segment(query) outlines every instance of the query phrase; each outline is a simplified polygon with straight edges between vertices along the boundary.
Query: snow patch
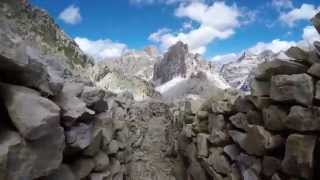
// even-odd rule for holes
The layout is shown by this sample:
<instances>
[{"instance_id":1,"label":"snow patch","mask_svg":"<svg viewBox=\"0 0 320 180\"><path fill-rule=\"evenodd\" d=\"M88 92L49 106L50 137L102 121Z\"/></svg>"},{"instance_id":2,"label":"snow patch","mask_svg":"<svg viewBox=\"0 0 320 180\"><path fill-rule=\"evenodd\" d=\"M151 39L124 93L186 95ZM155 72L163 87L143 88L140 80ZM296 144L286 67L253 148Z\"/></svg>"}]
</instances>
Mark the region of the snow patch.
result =
<instances>
[{"instance_id":1,"label":"snow patch","mask_svg":"<svg viewBox=\"0 0 320 180\"><path fill-rule=\"evenodd\" d=\"M187 80L187 79L180 77L177 77L173 78L173 79L169 81L164 84L160 85L161 86L156 87L156 91L160 92L162 94L166 92L178 84L182 82Z\"/></svg>"}]
</instances>

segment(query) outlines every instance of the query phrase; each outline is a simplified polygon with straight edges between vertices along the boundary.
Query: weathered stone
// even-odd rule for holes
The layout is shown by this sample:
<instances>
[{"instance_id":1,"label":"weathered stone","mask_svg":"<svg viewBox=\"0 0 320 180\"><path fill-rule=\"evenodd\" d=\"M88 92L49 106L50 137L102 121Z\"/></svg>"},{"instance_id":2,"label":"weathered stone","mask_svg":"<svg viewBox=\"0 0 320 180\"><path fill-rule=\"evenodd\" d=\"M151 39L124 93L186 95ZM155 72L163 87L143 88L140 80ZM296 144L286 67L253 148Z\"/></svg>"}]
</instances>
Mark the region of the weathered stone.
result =
<instances>
[{"instance_id":1,"label":"weathered stone","mask_svg":"<svg viewBox=\"0 0 320 180\"><path fill-rule=\"evenodd\" d=\"M87 107L88 107L93 110L97 113L100 113L105 111L108 109L108 105L107 101L104 100L105 93L104 91L95 87L91 87L87 86L86 87L85 86L81 95L81 99L86 103Z\"/></svg>"},{"instance_id":2,"label":"weathered stone","mask_svg":"<svg viewBox=\"0 0 320 180\"><path fill-rule=\"evenodd\" d=\"M229 180L240 180L242 179L241 176L240 172L236 164L232 164L231 171L228 176Z\"/></svg>"},{"instance_id":3,"label":"weathered stone","mask_svg":"<svg viewBox=\"0 0 320 180\"><path fill-rule=\"evenodd\" d=\"M224 153L228 155L229 158L233 161L235 161L238 156L240 155L241 151L238 147L237 145L233 144L229 145L228 145L224 147Z\"/></svg>"},{"instance_id":4,"label":"weathered stone","mask_svg":"<svg viewBox=\"0 0 320 180\"><path fill-rule=\"evenodd\" d=\"M301 49L301 48L294 46L290 48L284 53L288 56L296 60L307 60L308 58L308 53Z\"/></svg>"},{"instance_id":5,"label":"weathered stone","mask_svg":"<svg viewBox=\"0 0 320 180\"><path fill-rule=\"evenodd\" d=\"M250 111L255 109L255 108L254 104L250 101L249 96L241 96L234 102L233 107L234 111L237 112L248 113ZM251 93L252 95L252 92Z\"/></svg>"},{"instance_id":6,"label":"weathered stone","mask_svg":"<svg viewBox=\"0 0 320 180\"><path fill-rule=\"evenodd\" d=\"M110 172L108 171L100 173L91 173L89 178L91 179L89 180L104 180L108 178L109 176L110 178Z\"/></svg>"},{"instance_id":7,"label":"weathered stone","mask_svg":"<svg viewBox=\"0 0 320 180\"><path fill-rule=\"evenodd\" d=\"M306 105L311 105L313 100L313 96L314 88L312 79L309 75L305 74L296 74L292 75L281 75L273 76L271 82L271 91L270 95L273 100L282 102L285 101L292 101Z\"/></svg>"},{"instance_id":8,"label":"weathered stone","mask_svg":"<svg viewBox=\"0 0 320 180\"><path fill-rule=\"evenodd\" d=\"M262 170L261 160L253 156L250 156L246 154L242 153L237 157L237 164L240 169L240 170L242 173L247 170L250 169L251 169L258 174L260 174Z\"/></svg>"},{"instance_id":9,"label":"weathered stone","mask_svg":"<svg viewBox=\"0 0 320 180\"><path fill-rule=\"evenodd\" d=\"M294 130L301 131L309 131L320 130L320 108L316 107L312 108L307 108L300 106L292 106L289 114L284 120L284 122L287 128Z\"/></svg>"},{"instance_id":10,"label":"weathered stone","mask_svg":"<svg viewBox=\"0 0 320 180\"><path fill-rule=\"evenodd\" d=\"M0 131L0 180L6 180L8 177L8 171L10 171L8 164L10 159L9 158L10 151L15 148L15 146L20 144L22 142L21 138L19 134L13 131L3 131L3 129L1 133ZM19 173L21 172L16 172Z\"/></svg>"},{"instance_id":11,"label":"weathered stone","mask_svg":"<svg viewBox=\"0 0 320 180\"><path fill-rule=\"evenodd\" d=\"M260 178L258 174L254 171L252 169L248 169L246 170L242 173L243 179L244 180L260 180Z\"/></svg>"},{"instance_id":12,"label":"weathered stone","mask_svg":"<svg viewBox=\"0 0 320 180\"><path fill-rule=\"evenodd\" d=\"M41 178L41 180L77 180L75 176L68 165L62 164L58 169L53 171L50 175L44 178Z\"/></svg>"},{"instance_id":13,"label":"weathered stone","mask_svg":"<svg viewBox=\"0 0 320 180\"><path fill-rule=\"evenodd\" d=\"M222 115L218 115L210 114L208 120L208 131L211 132L215 130L220 130L224 129L226 123L225 122L224 116Z\"/></svg>"},{"instance_id":14,"label":"weathered stone","mask_svg":"<svg viewBox=\"0 0 320 180\"><path fill-rule=\"evenodd\" d=\"M251 91L251 95L254 96L269 96L270 92L270 82L268 81L261 81L254 79L251 82L250 87Z\"/></svg>"},{"instance_id":15,"label":"weathered stone","mask_svg":"<svg viewBox=\"0 0 320 180\"><path fill-rule=\"evenodd\" d=\"M281 60L280 60L277 59L272 61L259 64L256 70L255 74L256 79L261 80L270 80L272 76L278 75L282 75L284 74L288 75L297 74L303 73L307 71L307 67L304 66L300 64L289 61Z\"/></svg>"},{"instance_id":16,"label":"weathered stone","mask_svg":"<svg viewBox=\"0 0 320 180\"><path fill-rule=\"evenodd\" d=\"M100 131L102 137L101 138L101 144L102 148L104 151L108 151L108 147L113 137L115 131L113 127L113 120L112 113L108 112L103 112L105 113L97 114L99 115L95 116L94 127L93 126L94 132L95 132L99 133Z\"/></svg>"},{"instance_id":17,"label":"weathered stone","mask_svg":"<svg viewBox=\"0 0 320 180\"><path fill-rule=\"evenodd\" d=\"M194 136L194 134L192 128L192 124L185 124L182 130L182 135L184 135L186 137L190 138Z\"/></svg>"},{"instance_id":18,"label":"weathered stone","mask_svg":"<svg viewBox=\"0 0 320 180\"><path fill-rule=\"evenodd\" d=\"M198 116L199 120L207 120L208 118L209 113L206 111L198 111L197 114L197 118Z\"/></svg>"},{"instance_id":19,"label":"weathered stone","mask_svg":"<svg viewBox=\"0 0 320 180\"><path fill-rule=\"evenodd\" d=\"M320 81L317 81L316 84L315 97L315 99L320 100Z\"/></svg>"},{"instance_id":20,"label":"weathered stone","mask_svg":"<svg viewBox=\"0 0 320 180\"><path fill-rule=\"evenodd\" d=\"M282 144L282 140L281 136L276 135L272 135L271 133L267 131L261 126L253 125L249 125L247 131L247 133L243 133L235 131L229 131L229 133L233 140L240 145L241 148L245 150L248 154L260 156L265 154L268 150L273 149L277 147Z\"/></svg>"},{"instance_id":21,"label":"weathered stone","mask_svg":"<svg viewBox=\"0 0 320 180\"><path fill-rule=\"evenodd\" d=\"M263 117L261 112L256 110L249 110L247 113L247 119L249 124L256 125L263 125Z\"/></svg>"},{"instance_id":22,"label":"weathered stone","mask_svg":"<svg viewBox=\"0 0 320 180\"><path fill-rule=\"evenodd\" d=\"M320 63L314 63L308 70L307 72L309 72L307 73L317 78L320 78Z\"/></svg>"},{"instance_id":23,"label":"weathered stone","mask_svg":"<svg viewBox=\"0 0 320 180\"><path fill-rule=\"evenodd\" d=\"M29 140L33 140L38 139L50 133L54 128L59 126L60 118L60 108L51 101L47 99L40 96L38 92L24 87L6 84L0 84L1 95L4 100L5 105L8 111L10 117L12 121L15 126L23 136L25 138Z\"/></svg>"},{"instance_id":24,"label":"weathered stone","mask_svg":"<svg viewBox=\"0 0 320 180\"><path fill-rule=\"evenodd\" d=\"M315 48L315 49L312 54L313 54L313 58L315 62L320 63L320 41L315 41L313 44Z\"/></svg>"},{"instance_id":25,"label":"weathered stone","mask_svg":"<svg viewBox=\"0 0 320 180\"><path fill-rule=\"evenodd\" d=\"M235 127L246 131L247 130L249 125L248 122L246 114L242 113L238 113L234 115L229 118L229 119L231 122Z\"/></svg>"},{"instance_id":26,"label":"weathered stone","mask_svg":"<svg viewBox=\"0 0 320 180\"><path fill-rule=\"evenodd\" d=\"M84 149L83 153L84 155L93 157L94 156L98 153L101 147L102 143L102 131L101 129L94 126L93 129L92 135L92 139L90 145Z\"/></svg>"},{"instance_id":27,"label":"weathered stone","mask_svg":"<svg viewBox=\"0 0 320 180\"><path fill-rule=\"evenodd\" d=\"M200 156L207 157L208 155L208 136L207 134L199 133L197 136L197 145L198 155Z\"/></svg>"},{"instance_id":28,"label":"weathered stone","mask_svg":"<svg viewBox=\"0 0 320 180\"><path fill-rule=\"evenodd\" d=\"M1 44L0 49L1 54L0 57L1 64L0 71L2 72L2 76L4 76L12 81L14 81L18 84L23 85L29 87L38 89L43 92L50 95L57 95L62 88L63 84L62 72L53 66L49 65L50 60L45 57L41 57L40 52L21 41L18 43L10 39L9 42ZM2 34L1 41L4 41L2 37L7 37ZM57 63L60 68L63 68L61 64ZM8 46L6 45L11 44Z\"/></svg>"},{"instance_id":29,"label":"weathered stone","mask_svg":"<svg viewBox=\"0 0 320 180\"><path fill-rule=\"evenodd\" d=\"M94 168L95 166L94 160L89 158L78 158L76 161L71 164L71 169L75 175L77 179L81 179L87 177Z\"/></svg>"},{"instance_id":30,"label":"weathered stone","mask_svg":"<svg viewBox=\"0 0 320 180\"><path fill-rule=\"evenodd\" d=\"M213 129L208 139L208 140L212 145L217 146L223 146L230 143L231 141L230 137L226 132L226 131L219 130L215 130Z\"/></svg>"},{"instance_id":31,"label":"weathered stone","mask_svg":"<svg viewBox=\"0 0 320 180\"><path fill-rule=\"evenodd\" d=\"M221 148L211 148L210 150L210 154L208 158L208 163L214 168L216 172L226 175L230 173L231 171L231 165L229 161L223 153L223 149Z\"/></svg>"},{"instance_id":32,"label":"weathered stone","mask_svg":"<svg viewBox=\"0 0 320 180\"><path fill-rule=\"evenodd\" d=\"M269 106L272 102L272 99L269 97L262 97L250 96L249 98L251 102L255 105L256 108L261 109L262 109Z\"/></svg>"},{"instance_id":33,"label":"weathered stone","mask_svg":"<svg viewBox=\"0 0 320 180\"><path fill-rule=\"evenodd\" d=\"M278 159L274 157L270 156L264 156L263 159L262 164L263 170L262 172L265 176L270 177L277 171L281 169L281 161Z\"/></svg>"},{"instance_id":34,"label":"weathered stone","mask_svg":"<svg viewBox=\"0 0 320 180\"><path fill-rule=\"evenodd\" d=\"M69 147L81 150L83 150L91 144L92 138L92 127L93 126L82 123L78 124L78 125L71 127L71 129L66 131L66 142Z\"/></svg>"},{"instance_id":35,"label":"weathered stone","mask_svg":"<svg viewBox=\"0 0 320 180\"><path fill-rule=\"evenodd\" d=\"M55 97L54 98L54 102L55 102L61 107L62 111L62 116L63 120L62 122L65 126L70 127L75 123L77 119L81 117L85 114L88 114L93 115L94 113L93 111L87 108L85 103L79 98L77 97L77 93L79 93L79 90L74 90L75 83L66 83L65 84L60 94Z\"/></svg>"},{"instance_id":36,"label":"weathered stone","mask_svg":"<svg viewBox=\"0 0 320 180\"><path fill-rule=\"evenodd\" d=\"M264 108L263 111L263 119L265 127L270 130L280 131L285 129L286 127L284 122L287 115L286 111L285 111L279 107L275 106L276 105L272 105L267 108Z\"/></svg>"},{"instance_id":37,"label":"weathered stone","mask_svg":"<svg viewBox=\"0 0 320 180\"><path fill-rule=\"evenodd\" d=\"M320 32L320 13L316 14L312 19L312 22L314 26L318 32L319 34Z\"/></svg>"},{"instance_id":38,"label":"weathered stone","mask_svg":"<svg viewBox=\"0 0 320 180\"><path fill-rule=\"evenodd\" d=\"M107 154L101 151L93 158L95 164L94 171L102 172L102 171L106 170L109 164L109 158Z\"/></svg>"},{"instance_id":39,"label":"weathered stone","mask_svg":"<svg viewBox=\"0 0 320 180\"><path fill-rule=\"evenodd\" d=\"M108 154L116 154L119 150L119 144L116 140L112 140L108 146L108 151L107 149Z\"/></svg>"},{"instance_id":40,"label":"weathered stone","mask_svg":"<svg viewBox=\"0 0 320 180\"><path fill-rule=\"evenodd\" d=\"M307 179L312 179L313 177L314 152L316 140L316 136L305 135L293 134L288 137L286 144L286 148L284 160L282 162L282 167L283 171L289 175L296 176Z\"/></svg>"}]
</instances>

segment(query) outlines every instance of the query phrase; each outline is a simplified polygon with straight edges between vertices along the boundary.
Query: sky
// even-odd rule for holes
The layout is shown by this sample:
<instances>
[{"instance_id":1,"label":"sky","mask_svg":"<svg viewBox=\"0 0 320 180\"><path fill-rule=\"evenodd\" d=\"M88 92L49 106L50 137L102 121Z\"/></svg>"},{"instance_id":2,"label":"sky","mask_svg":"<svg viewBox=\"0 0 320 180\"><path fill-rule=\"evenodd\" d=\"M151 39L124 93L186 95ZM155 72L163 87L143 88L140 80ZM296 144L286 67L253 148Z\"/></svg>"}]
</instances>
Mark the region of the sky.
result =
<instances>
[{"instance_id":1,"label":"sky","mask_svg":"<svg viewBox=\"0 0 320 180\"><path fill-rule=\"evenodd\" d=\"M191 52L201 54L209 60L219 60L237 55L245 50L255 53L259 53L265 50L271 50L275 52L286 49L291 46L298 45L307 46L316 40L320 40L320 36L311 25L310 20L320 9L320 2L316 0L200 0L84 0L66 0L62 1L42 0L30 0L32 4L46 10L55 21L69 36L75 40L83 51L99 60L110 57L116 57L130 50L138 50L150 45L155 45L161 52L165 52L169 47L178 41L182 41L188 44Z\"/></svg>"}]
</instances>

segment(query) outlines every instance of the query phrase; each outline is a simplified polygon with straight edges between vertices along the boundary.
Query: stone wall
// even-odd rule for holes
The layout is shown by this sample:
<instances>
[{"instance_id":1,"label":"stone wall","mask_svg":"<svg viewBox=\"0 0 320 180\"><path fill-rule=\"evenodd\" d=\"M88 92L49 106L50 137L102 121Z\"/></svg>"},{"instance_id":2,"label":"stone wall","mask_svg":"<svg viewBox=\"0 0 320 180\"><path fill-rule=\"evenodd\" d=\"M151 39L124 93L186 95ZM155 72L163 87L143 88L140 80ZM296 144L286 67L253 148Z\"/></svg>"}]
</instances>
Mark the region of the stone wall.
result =
<instances>
[{"instance_id":1,"label":"stone wall","mask_svg":"<svg viewBox=\"0 0 320 180\"><path fill-rule=\"evenodd\" d=\"M180 133L172 133L177 138L175 152L184 159L187 179L198 180L212 179L217 180L291 180L296 179L315 180L320 178L319 167L319 153L320 107L320 50L319 42L314 42L314 50L307 52L297 47L292 47L286 52L289 60L282 60L276 59L270 62L260 64L256 70L255 77L251 85L251 95L245 96L236 93L226 92L224 97L219 100L209 100L194 112L189 108L176 114L175 118L178 125L176 127L180 128ZM313 20L315 27L319 30L319 14ZM182 107L192 107L192 103L187 106Z\"/></svg>"}]
</instances>

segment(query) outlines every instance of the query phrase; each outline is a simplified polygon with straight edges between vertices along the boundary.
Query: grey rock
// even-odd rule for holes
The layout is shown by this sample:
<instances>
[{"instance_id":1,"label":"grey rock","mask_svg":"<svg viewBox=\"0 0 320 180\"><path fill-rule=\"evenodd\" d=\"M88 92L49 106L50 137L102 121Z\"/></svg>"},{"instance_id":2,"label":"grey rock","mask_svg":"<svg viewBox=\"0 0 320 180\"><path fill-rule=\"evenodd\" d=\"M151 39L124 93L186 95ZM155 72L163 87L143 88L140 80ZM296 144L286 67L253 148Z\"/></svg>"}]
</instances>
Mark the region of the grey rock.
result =
<instances>
[{"instance_id":1,"label":"grey rock","mask_svg":"<svg viewBox=\"0 0 320 180\"><path fill-rule=\"evenodd\" d=\"M245 150L248 154L260 156L263 155L269 150L273 149L277 147L281 144L283 140L282 140L281 136L275 135L273 135L262 127L262 126L253 125L249 125L248 130L247 128L247 133L243 133L235 131L229 131L229 133L232 138L236 143L240 145L241 148Z\"/></svg>"},{"instance_id":2,"label":"grey rock","mask_svg":"<svg viewBox=\"0 0 320 180\"><path fill-rule=\"evenodd\" d=\"M93 158L95 164L94 171L102 172L102 171L106 170L109 164L109 158L107 154L101 151Z\"/></svg>"},{"instance_id":3,"label":"grey rock","mask_svg":"<svg viewBox=\"0 0 320 180\"><path fill-rule=\"evenodd\" d=\"M13 131L5 131L2 130L1 134L0 132L0 180L6 180L8 177L8 171L10 171L9 166L8 168L8 163L10 159L9 154L10 156L10 152L14 149L16 145L18 145L22 143L22 140L19 134ZM17 173L22 173L18 171L17 171Z\"/></svg>"},{"instance_id":4,"label":"grey rock","mask_svg":"<svg viewBox=\"0 0 320 180\"><path fill-rule=\"evenodd\" d=\"M223 115L219 115L209 114L208 123L208 131L211 132L215 130L223 130L225 127L226 123Z\"/></svg>"},{"instance_id":5,"label":"grey rock","mask_svg":"<svg viewBox=\"0 0 320 180\"><path fill-rule=\"evenodd\" d=\"M287 74L285 75L298 74L303 73L307 71L307 67L297 63L289 61L281 60L280 60L277 59L272 61L263 63L258 65L258 66L255 73L256 75L256 79L261 80L270 80L272 76Z\"/></svg>"},{"instance_id":6,"label":"grey rock","mask_svg":"<svg viewBox=\"0 0 320 180\"><path fill-rule=\"evenodd\" d=\"M244 180L260 180L260 178L258 174L255 174L257 173L252 170L252 169L248 169L246 170L242 173L243 179Z\"/></svg>"},{"instance_id":7,"label":"grey rock","mask_svg":"<svg viewBox=\"0 0 320 180\"><path fill-rule=\"evenodd\" d=\"M18 84L33 88L39 89L41 91L50 95L57 95L62 88L63 82L62 73L47 63L48 59L41 56L39 52L34 48L29 46L24 42L20 41L19 43L15 42L11 39L7 43L3 43L0 47L0 53L1 65L0 69L5 75L5 76L14 81L18 82ZM7 37L7 35L2 35L3 30L1 33L1 41L4 41L3 37ZM8 44L12 44L8 46Z\"/></svg>"},{"instance_id":8,"label":"grey rock","mask_svg":"<svg viewBox=\"0 0 320 180\"><path fill-rule=\"evenodd\" d=\"M264 108L263 111L263 119L265 127L270 130L280 131L285 129L286 127L284 122L286 117L287 117L287 112L282 109L281 108L274 105L272 105L267 108Z\"/></svg>"},{"instance_id":9,"label":"grey rock","mask_svg":"<svg viewBox=\"0 0 320 180\"><path fill-rule=\"evenodd\" d=\"M250 86L251 90L251 95L254 96L269 96L270 92L270 82L268 81L262 81L255 79L254 78L251 82Z\"/></svg>"},{"instance_id":10,"label":"grey rock","mask_svg":"<svg viewBox=\"0 0 320 180\"><path fill-rule=\"evenodd\" d=\"M314 45L315 49L316 50L312 51L312 55L314 55L312 57L314 61L315 62L320 63L320 41L315 41L313 45Z\"/></svg>"},{"instance_id":11,"label":"grey rock","mask_svg":"<svg viewBox=\"0 0 320 180\"><path fill-rule=\"evenodd\" d=\"M264 97L250 96L249 98L251 102L255 105L256 108L261 109L262 109L269 106L272 102L272 99L269 97Z\"/></svg>"},{"instance_id":12,"label":"grey rock","mask_svg":"<svg viewBox=\"0 0 320 180\"><path fill-rule=\"evenodd\" d=\"M203 133L199 133L197 136L197 145L198 155L202 157L207 157L208 155L208 139L209 135Z\"/></svg>"},{"instance_id":13,"label":"grey rock","mask_svg":"<svg viewBox=\"0 0 320 180\"><path fill-rule=\"evenodd\" d=\"M250 111L254 110L255 108L254 104L250 101L249 96L241 96L234 102L233 107L234 111L237 112L248 113ZM251 93L252 95L252 91L251 89Z\"/></svg>"},{"instance_id":14,"label":"grey rock","mask_svg":"<svg viewBox=\"0 0 320 180\"><path fill-rule=\"evenodd\" d=\"M262 167L261 160L253 156L250 156L246 154L242 153L237 157L237 164L239 168L242 173L247 170L249 169L253 170L256 174L260 174L262 170Z\"/></svg>"},{"instance_id":15,"label":"grey rock","mask_svg":"<svg viewBox=\"0 0 320 180\"><path fill-rule=\"evenodd\" d=\"M311 77L309 75L305 74L296 74L294 75L277 75L272 77L271 84L271 91L270 96L273 100L278 101L292 101L303 104L304 105L311 105L313 100L313 94L314 90L313 81Z\"/></svg>"},{"instance_id":16,"label":"grey rock","mask_svg":"<svg viewBox=\"0 0 320 180\"><path fill-rule=\"evenodd\" d=\"M108 151L107 149L108 154L116 154L119 150L120 146L119 148L119 144L116 140L112 140L108 146Z\"/></svg>"},{"instance_id":17,"label":"grey rock","mask_svg":"<svg viewBox=\"0 0 320 180\"><path fill-rule=\"evenodd\" d=\"M216 172L226 175L228 175L231 171L231 164L227 158L223 153L223 148L211 148L210 150L210 154L208 158L208 163L214 168Z\"/></svg>"},{"instance_id":18,"label":"grey rock","mask_svg":"<svg viewBox=\"0 0 320 180\"><path fill-rule=\"evenodd\" d=\"M47 99L40 96L38 92L24 87L6 84L0 84L0 89L2 98L3 98L10 117L12 121L15 126L19 131L26 139L33 140L38 139L48 134L52 131L53 127L58 127L60 120L60 108L55 104L51 101Z\"/></svg>"},{"instance_id":19,"label":"grey rock","mask_svg":"<svg viewBox=\"0 0 320 180\"><path fill-rule=\"evenodd\" d=\"M62 122L65 126L69 127L73 125L76 121L77 119L81 117L85 114L89 114L93 116L94 112L86 107L86 105L81 99L77 97L77 93L80 91L76 89L74 91L74 85L76 84L70 83L65 83L65 84L61 92L55 97L54 98L54 102L55 102L61 107L62 111L62 116L63 120Z\"/></svg>"},{"instance_id":20,"label":"grey rock","mask_svg":"<svg viewBox=\"0 0 320 180\"><path fill-rule=\"evenodd\" d=\"M314 152L316 140L316 136L305 135L293 134L288 137L286 144L285 156L283 161L282 162L282 167L283 171L289 175L307 179L312 179L313 177Z\"/></svg>"},{"instance_id":21,"label":"grey rock","mask_svg":"<svg viewBox=\"0 0 320 180\"><path fill-rule=\"evenodd\" d=\"M308 53L301 49L301 48L295 46L290 48L284 53L288 56L296 60L308 60Z\"/></svg>"},{"instance_id":22,"label":"grey rock","mask_svg":"<svg viewBox=\"0 0 320 180\"><path fill-rule=\"evenodd\" d=\"M71 169L72 171L75 175L77 179L82 179L88 176L93 169L94 169L95 165L94 160L89 158L78 158L76 161L71 164Z\"/></svg>"},{"instance_id":23,"label":"grey rock","mask_svg":"<svg viewBox=\"0 0 320 180\"><path fill-rule=\"evenodd\" d=\"M41 178L41 180L77 180L75 176L68 165L64 164L62 164L58 169L53 171L50 175L44 178Z\"/></svg>"},{"instance_id":24,"label":"grey rock","mask_svg":"<svg viewBox=\"0 0 320 180\"><path fill-rule=\"evenodd\" d=\"M309 131L320 130L320 117L319 119L320 112L320 108L316 107L312 108L307 108L300 106L292 106L289 114L284 120L284 122L287 128L294 130L301 131Z\"/></svg>"},{"instance_id":25,"label":"grey rock","mask_svg":"<svg viewBox=\"0 0 320 180\"><path fill-rule=\"evenodd\" d=\"M308 69L307 73L308 71L308 75L309 74L315 77L316 78L320 78L320 63L315 63Z\"/></svg>"},{"instance_id":26,"label":"grey rock","mask_svg":"<svg viewBox=\"0 0 320 180\"><path fill-rule=\"evenodd\" d=\"M81 95L81 99L86 103L87 107L88 107L93 110L97 113L100 113L105 111L108 109L108 105L107 100L106 102L104 98L105 96L105 92L102 90L95 87L91 87L87 86L86 87L85 86Z\"/></svg>"},{"instance_id":27,"label":"grey rock","mask_svg":"<svg viewBox=\"0 0 320 180\"><path fill-rule=\"evenodd\" d=\"M263 170L262 172L265 176L270 177L276 173L277 171L281 169L281 160L278 159L274 157L270 156L264 156L263 159L262 164Z\"/></svg>"},{"instance_id":28,"label":"grey rock","mask_svg":"<svg viewBox=\"0 0 320 180\"><path fill-rule=\"evenodd\" d=\"M317 81L315 87L316 85L315 89L316 87L315 94L315 99L320 100L320 81Z\"/></svg>"},{"instance_id":29,"label":"grey rock","mask_svg":"<svg viewBox=\"0 0 320 180\"><path fill-rule=\"evenodd\" d=\"M246 131L247 130L249 125L248 122L246 114L242 113L238 113L234 115L229 118L229 119L231 122L235 127Z\"/></svg>"},{"instance_id":30,"label":"grey rock","mask_svg":"<svg viewBox=\"0 0 320 180\"><path fill-rule=\"evenodd\" d=\"M82 123L78 124L78 125L71 127L71 129L66 131L66 140L67 146L69 146L76 149L83 150L91 144L92 138L92 127L93 126Z\"/></svg>"},{"instance_id":31,"label":"grey rock","mask_svg":"<svg viewBox=\"0 0 320 180\"><path fill-rule=\"evenodd\" d=\"M312 22L314 26L318 32L319 34L320 32L320 13L316 14L312 19Z\"/></svg>"},{"instance_id":32,"label":"grey rock","mask_svg":"<svg viewBox=\"0 0 320 180\"><path fill-rule=\"evenodd\" d=\"M238 156L240 155L241 151L238 147L237 145L233 144L229 145L228 145L223 148L225 154L227 154L229 158L233 161L235 161Z\"/></svg>"},{"instance_id":33,"label":"grey rock","mask_svg":"<svg viewBox=\"0 0 320 180\"><path fill-rule=\"evenodd\" d=\"M109 176L110 178L110 172L108 171L100 173L91 173L89 177L90 180L104 180L108 178Z\"/></svg>"},{"instance_id":34,"label":"grey rock","mask_svg":"<svg viewBox=\"0 0 320 180\"><path fill-rule=\"evenodd\" d=\"M278 174L277 173L275 174L271 177L271 180L282 180Z\"/></svg>"},{"instance_id":35,"label":"grey rock","mask_svg":"<svg viewBox=\"0 0 320 180\"><path fill-rule=\"evenodd\" d=\"M84 149L83 153L84 155L92 157L96 155L99 151L102 145L102 129L98 127L94 126L93 125L92 135L92 139L90 144Z\"/></svg>"},{"instance_id":36,"label":"grey rock","mask_svg":"<svg viewBox=\"0 0 320 180\"><path fill-rule=\"evenodd\" d=\"M201 120L207 120L208 118L209 113L206 111L198 111L197 113L197 117Z\"/></svg>"}]
</instances>

